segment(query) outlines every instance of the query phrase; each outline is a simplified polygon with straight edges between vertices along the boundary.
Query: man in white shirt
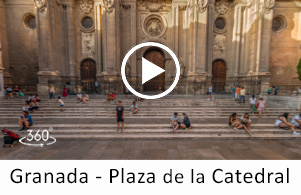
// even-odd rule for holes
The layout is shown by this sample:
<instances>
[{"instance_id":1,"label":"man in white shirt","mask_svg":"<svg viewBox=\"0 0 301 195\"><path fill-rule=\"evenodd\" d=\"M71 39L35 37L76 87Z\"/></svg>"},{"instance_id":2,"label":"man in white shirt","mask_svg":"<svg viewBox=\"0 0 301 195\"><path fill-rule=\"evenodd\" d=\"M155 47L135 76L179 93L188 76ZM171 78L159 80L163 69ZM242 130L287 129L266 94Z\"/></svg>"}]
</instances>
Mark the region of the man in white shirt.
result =
<instances>
[{"instance_id":1,"label":"man in white shirt","mask_svg":"<svg viewBox=\"0 0 301 195\"><path fill-rule=\"evenodd\" d=\"M60 111L64 111L64 103L62 99L61 99L59 95L58 100L59 104L60 102Z\"/></svg>"},{"instance_id":2,"label":"man in white shirt","mask_svg":"<svg viewBox=\"0 0 301 195\"><path fill-rule=\"evenodd\" d=\"M301 112L300 115L296 115L292 120L291 123L296 127L297 127L301 128Z\"/></svg>"}]
</instances>

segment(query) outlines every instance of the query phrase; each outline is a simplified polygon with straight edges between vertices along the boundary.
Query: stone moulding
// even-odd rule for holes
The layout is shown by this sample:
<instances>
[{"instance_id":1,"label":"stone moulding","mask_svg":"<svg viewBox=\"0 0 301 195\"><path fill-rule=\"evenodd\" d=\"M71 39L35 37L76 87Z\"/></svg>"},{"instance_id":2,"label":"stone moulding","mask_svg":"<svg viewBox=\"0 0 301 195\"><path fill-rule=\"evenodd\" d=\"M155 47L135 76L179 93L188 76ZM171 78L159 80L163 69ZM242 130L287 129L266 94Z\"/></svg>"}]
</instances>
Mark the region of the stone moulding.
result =
<instances>
[{"instance_id":1,"label":"stone moulding","mask_svg":"<svg viewBox=\"0 0 301 195\"><path fill-rule=\"evenodd\" d=\"M215 5L215 10L218 15L223 15L227 14L231 7L231 4L226 2L216 2Z\"/></svg>"},{"instance_id":2,"label":"stone moulding","mask_svg":"<svg viewBox=\"0 0 301 195\"><path fill-rule=\"evenodd\" d=\"M266 14L267 12L267 14L271 12L275 4L275 0L265 0L264 5L264 10Z\"/></svg>"},{"instance_id":3,"label":"stone moulding","mask_svg":"<svg viewBox=\"0 0 301 195\"><path fill-rule=\"evenodd\" d=\"M92 12L94 4L94 1L92 0L78 0L77 2L81 11L86 14L90 14Z\"/></svg>"},{"instance_id":4,"label":"stone moulding","mask_svg":"<svg viewBox=\"0 0 301 195\"><path fill-rule=\"evenodd\" d=\"M161 9L166 6L166 0L144 0L142 3L143 6L147 9L152 12L156 12L160 10Z\"/></svg>"},{"instance_id":5,"label":"stone moulding","mask_svg":"<svg viewBox=\"0 0 301 195\"><path fill-rule=\"evenodd\" d=\"M206 11L208 6L208 0L198 0L197 3L196 7L198 11L202 13Z\"/></svg>"}]
</instances>

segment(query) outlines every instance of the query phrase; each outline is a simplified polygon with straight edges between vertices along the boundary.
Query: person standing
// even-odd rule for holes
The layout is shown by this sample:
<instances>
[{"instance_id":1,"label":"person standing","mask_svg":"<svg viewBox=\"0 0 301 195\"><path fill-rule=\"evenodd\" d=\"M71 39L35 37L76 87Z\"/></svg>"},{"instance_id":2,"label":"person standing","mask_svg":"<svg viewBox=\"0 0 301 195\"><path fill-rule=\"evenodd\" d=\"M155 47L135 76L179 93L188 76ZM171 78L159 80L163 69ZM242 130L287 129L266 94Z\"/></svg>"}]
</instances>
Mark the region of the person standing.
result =
<instances>
[{"instance_id":1,"label":"person standing","mask_svg":"<svg viewBox=\"0 0 301 195\"><path fill-rule=\"evenodd\" d=\"M263 98L259 98L259 101L257 103L257 107L256 105L258 112L259 110L259 118L262 118L262 113L266 107L266 104Z\"/></svg>"},{"instance_id":2,"label":"person standing","mask_svg":"<svg viewBox=\"0 0 301 195\"><path fill-rule=\"evenodd\" d=\"M267 92L269 95L272 93L272 89L271 86L269 86Z\"/></svg>"},{"instance_id":3,"label":"person standing","mask_svg":"<svg viewBox=\"0 0 301 195\"><path fill-rule=\"evenodd\" d=\"M244 87L243 86L241 90L240 91L240 95L239 102L241 105L241 103L245 104L245 99L246 91Z\"/></svg>"},{"instance_id":4,"label":"person standing","mask_svg":"<svg viewBox=\"0 0 301 195\"><path fill-rule=\"evenodd\" d=\"M236 87L235 95L236 97L234 98L238 101L240 97L239 98L240 94L240 91L241 89L239 85L238 87Z\"/></svg>"},{"instance_id":5,"label":"person standing","mask_svg":"<svg viewBox=\"0 0 301 195\"><path fill-rule=\"evenodd\" d=\"M55 99L54 92L54 88L51 86L49 90L50 94L50 98L49 96L50 100L52 99Z\"/></svg>"},{"instance_id":6,"label":"person standing","mask_svg":"<svg viewBox=\"0 0 301 195\"><path fill-rule=\"evenodd\" d=\"M254 112L256 107L257 99L256 100L255 95L251 95L253 96L249 99L251 111L252 115Z\"/></svg>"},{"instance_id":7,"label":"person standing","mask_svg":"<svg viewBox=\"0 0 301 195\"><path fill-rule=\"evenodd\" d=\"M60 111L62 111L63 113L64 109L64 103L60 96L58 97L58 101L60 104Z\"/></svg>"},{"instance_id":8,"label":"person standing","mask_svg":"<svg viewBox=\"0 0 301 195\"><path fill-rule=\"evenodd\" d=\"M68 89L66 85L63 89L62 95L63 97L68 99Z\"/></svg>"},{"instance_id":9,"label":"person standing","mask_svg":"<svg viewBox=\"0 0 301 195\"><path fill-rule=\"evenodd\" d=\"M208 88L208 100L214 99L212 98L213 96L212 97L213 89L212 85L209 85Z\"/></svg>"},{"instance_id":10,"label":"person standing","mask_svg":"<svg viewBox=\"0 0 301 195\"><path fill-rule=\"evenodd\" d=\"M235 101L235 97L236 87L234 84L231 90L232 90L233 101L234 99Z\"/></svg>"},{"instance_id":11,"label":"person standing","mask_svg":"<svg viewBox=\"0 0 301 195\"><path fill-rule=\"evenodd\" d=\"M122 102L120 101L118 101L118 106L116 107L116 111L117 127L117 133L120 129L120 121L122 124L122 128L121 132L124 132L124 107L122 106Z\"/></svg>"}]
</instances>

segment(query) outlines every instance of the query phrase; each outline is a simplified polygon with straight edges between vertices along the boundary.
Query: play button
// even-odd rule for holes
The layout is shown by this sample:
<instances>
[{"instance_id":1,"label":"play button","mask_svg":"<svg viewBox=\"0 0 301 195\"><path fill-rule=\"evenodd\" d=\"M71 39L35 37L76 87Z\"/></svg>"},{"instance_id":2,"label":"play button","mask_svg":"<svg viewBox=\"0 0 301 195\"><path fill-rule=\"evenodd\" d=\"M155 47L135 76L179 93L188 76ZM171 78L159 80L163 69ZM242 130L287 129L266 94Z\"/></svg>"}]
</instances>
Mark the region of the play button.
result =
<instances>
[{"instance_id":1,"label":"play button","mask_svg":"<svg viewBox=\"0 0 301 195\"><path fill-rule=\"evenodd\" d=\"M142 57L142 84L143 84L153 78L164 72L165 72L165 70L156 65Z\"/></svg>"},{"instance_id":2,"label":"play button","mask_svg":"<svg viewBox=\"0 0 301 195\"><path fill-rule=\"evenodd\" d=\"M146 42L137 45L130 50L125 56L122 62L121 71L122 80L129 91L133 93L135 95L142 98L147 99L156 99L161 98L165 96L171 92L176 86L179 80L180 74L180 67L179 62L176 56L171 49L162 44L154 42ZM176 71L175 78L173 82L169 88L165 91L159 94L155 95L148 95L142 94L134 90L131 86L127 80L125 72L126 67L128 59L129 59L132 54L143 47L156 47L161 48L161 49L166 51L172 58L175 64ZM153 78L165 72L166 71L155 64L149 61L144 58L142 58L142 85L144 84Z\"/></svg>"}]
</instances>

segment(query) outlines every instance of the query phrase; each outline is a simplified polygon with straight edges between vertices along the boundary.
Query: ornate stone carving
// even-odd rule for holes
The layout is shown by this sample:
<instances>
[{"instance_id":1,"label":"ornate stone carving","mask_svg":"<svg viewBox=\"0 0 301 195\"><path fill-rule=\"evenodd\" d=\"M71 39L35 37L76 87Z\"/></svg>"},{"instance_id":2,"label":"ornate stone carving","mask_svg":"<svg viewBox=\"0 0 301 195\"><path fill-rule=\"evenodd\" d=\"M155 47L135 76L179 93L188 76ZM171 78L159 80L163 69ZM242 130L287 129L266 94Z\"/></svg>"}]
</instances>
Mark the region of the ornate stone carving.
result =
<instances>
[{"instance_id":1,"label":"ornate stone carving","mask_svg":"<svg viewBox=\"0 0 301 195\"><path fill-rule=\"evenodd\" d=\"M216 34L214 35L213 52L215 57L223 57L225 56L226 42L226 35L224 34Z\"/></svg>"},{"instance_id":2,"label":"ornate stone carving","mask_svg":"<svg viewBox=\"0 0 301 195\"><path fill-rule=\"evenodd\" d=\"M227 14L230 8L231 4L227 2L216 2L215 5L215 11L218 13L216 14L223 15Z\"/></svg>"},{"instance_id":3,"label":"ornate stone carving","mask_svg":"<svg viewBox=\"0 0 301 195\"><path fill-rule=\"evenodd\" d=\"M82 33L82 52L85 57L94 57L95 51L95 44L94 33Z\"/></svg>"},{"instance_id":4,"label":"ornate stone carving","mask_svg":"<svg viewBox=\"0 0 301 195\"><path fill-rule=\"evenodd\" d=\"M270 13L270 12L273 8L275 4L275 0L265 0L264 3L264 9L265 13Z\"/></svg>"},{"instance_id":5,"label":"ornate stone carving","mask_svg":"<svg viewBox=\"0 0 301 195\"><path fill-rule=\"evenodd\" d=\"M34 4L37 9L41 12L43 12L46 8L47 7L46 4L46 0L34 0Z\"/></svg>"},{"instance_id":6,"label":"ornate stone carving","mask_svg":"<svg viewBox=\"0 0 301 195\"><path fill-rule=\"evenodd\" d=\"M179 10L180 11L185 11L187 9L187 5L180 5L178 6Z\"/></svg>"},{"instance_id":7,"label":"ornate stone carving","mask_svg":"<svg viewBox=\"0 0 301 195\"><path fill-rule=\"evenodd\" d=\"M196 6L198 11L202 13L206 11L208 4L208 0L198 0L197 3L197 5Z\"/></svg>"},{"instance_id":8,"label":"ornate stone carving","mask_svg":"<svg viewBox=\"0 0 301 195\"><path fill-rule=\"evenodd\" d=\"M80 10L84 13L86 14L90 14L91 13L93 9L94 1L92 0L80 0L76 1L78 2Z\"/></svg>"},{"instance_id":9,"label":"ornate stone carving","mask_svg":"<svg viewBox=\"0 0 301 195\"><path fill-rule=\"evenodd\" d=\"M121 7L126 10L130 10L132 6L129 4L122 4Z\"/></svg>"},{"instance_id":10,"label":"ornate stone carving","mask_svg":"<svg viewBox=\"0 0 301 195\"><path fill-rule=\"evenodd\" d=\"M166 21L159 15L149 15L144 21L143 26L143 30L145 34L151 37L160 37L165 33L166 29Z\"/></svg>"},{"instance_id":11,"label":"ornate stone carving","mask_svg":"<svg viewBox=\"0 0 301 195\"><path fill-rule=\"evenodd\" d=\"M163 8L166 4L166 0L144 0L142 3L145 8L152 12L156 12Z\"/></svg>"},{"instance_id":12,"label":"ornate stone carving","mask_svg":"<svg viewBox=\"0 0 301 195\"><path fill-rule=\"evenodd\" d=\"M103 5L106 11L106 12L111 13L114 9L114 0L103 0Z\"/></svg>"}]
</instances>

